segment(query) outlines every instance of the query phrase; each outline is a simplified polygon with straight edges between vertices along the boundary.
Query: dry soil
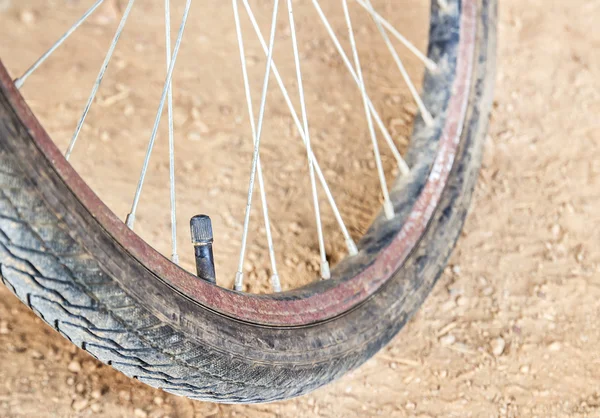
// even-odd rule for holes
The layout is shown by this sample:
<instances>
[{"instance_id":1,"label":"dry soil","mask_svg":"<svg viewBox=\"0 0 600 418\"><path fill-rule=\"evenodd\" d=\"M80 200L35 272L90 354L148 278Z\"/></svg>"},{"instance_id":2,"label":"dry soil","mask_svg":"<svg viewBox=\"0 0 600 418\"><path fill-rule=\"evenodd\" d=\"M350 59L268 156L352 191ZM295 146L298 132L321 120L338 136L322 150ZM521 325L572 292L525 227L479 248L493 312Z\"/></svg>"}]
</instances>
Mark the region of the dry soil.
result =
<instances>
[{"instance_id":1,"label":"dry soil","mask_svg":"<svg viewBox=\"0 0 600 418\"><path fill-rule=\"evenodd\" d=\"M600 2L593 0L502 0L500 6L497 92L483 166L473 209L449 266L427 302L390 345L362 367L337 382L300 399L259 406L232 406L195 402L166 394L132 381L74 347L29 311L6 288L0 288L0 417L235 417L600 417L600 251L600 31L597 24ZM242 174L249 168L235 163L252 150L246 133L247 125L238 64L230 61L235 39L230 20L230 3L211 0L195 11L176 84L187 86L176 98L176 127L183 137L178 144L181 218L185 219L200 206L214 216L223 243L218 253L219 274L226 281L233 276L245 190ZM159 91L162 74L154 70L165 63L162 50L152 47L162 40L161 2L141 2L125 47L116 55L116 68L107 79L95 112L91 114L73 163L120 216L127 213L147 134L154 107L140 91ZM328 147L360 129L357 97L346 98L353 86L349 80L327 75L343 66L329 45L316 36L302 40L308 85L330 85L307 96L316 125L328 126L315 136L315 150L332 167L328 172L345 192L341 196L353 235L360 236L376 208L352 203L365 194L377 202L377 178L367 154L349 140L328 153ZM68 43L25 88L31 106L62 148L67 144L118 17L109 5L90 24L82 26L79 41ZM305 185L292 174L305 169L301 146L291 145L282 159L278 138L294 138L294 128L280 98L275 95L269 110L274 117L266 129L264 158L275 198L276 238L296 234L296 239L282 243L282 277L296 273L286 287L301 284L315 274L315 243ZM17 75L90 3L78 1L0 0L0 57ZM376 46L373 27L358 25L368 47L361 50L385 118L400 143L410 132L404 116L415 108L396 74L378 75L377 69L389 61L382 46ZM138 231L147 239L168 253L168 206L164 190L142 200ZM407 28L411 39L425 39L426 8L396 7L379 0L380 7L395 10L395 24ZM265 291L267 259L264 244L252 244L245 268L253 279L248 290ZM249 41L252 83L259 87L263 62L258 44ZM168 166L164 157L155 157L148 184L164 187ZM282 73L294 74L290 51L280 48ZM299 25L311 29L313 22L306 7L299 6ZM191 262L185 229L179 234L185 266ZM331 258L343 256L343 244L328 243ZM256 1L261 20L267 22L268 1ZM410 74L419 75L419 62L407 57ZM335 225L326 214L326 228L335 237ZM337 4L323 1L328 12L335 15ZM392 158L385 153L384 161L391 177ZM174 2L176 20L183 2ZM330 121L340 122L340 128L328 127ZM165 141L156 146L165 154ZM213 53L209 64L203 56Z\"/></svg>"}]
</instances>

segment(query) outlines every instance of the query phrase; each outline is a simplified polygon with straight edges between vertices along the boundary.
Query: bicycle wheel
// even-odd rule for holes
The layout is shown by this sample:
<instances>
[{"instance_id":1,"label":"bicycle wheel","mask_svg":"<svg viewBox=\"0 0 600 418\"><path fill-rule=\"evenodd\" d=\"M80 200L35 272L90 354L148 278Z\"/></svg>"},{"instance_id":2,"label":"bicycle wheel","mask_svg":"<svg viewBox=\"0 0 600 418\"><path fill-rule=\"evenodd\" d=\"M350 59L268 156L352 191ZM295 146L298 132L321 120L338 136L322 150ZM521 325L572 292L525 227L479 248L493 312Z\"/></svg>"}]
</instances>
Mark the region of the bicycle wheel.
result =
<instances>
[{"instance_id":1,"label":"bicycle wheel","mask_svg":"<svg viewBox=\"0 0 600 418\"><path fill-rule=\"evenodd\" d=\"M29 108L18 90L41 61L23 76L14 81L0 62L0 271L3 282L38 315L67 338L103 362L136 379L169 392L196 399L233 403L268 402L306 394L359 366L386 344L402 327L423 301L439 276L460 233L476 181L490 108L494 69L496 5L494 0L431 1L429 39L422 93L413 92L419 108L406 154L397 160L400 173L389 192L374 130L379 127L386 140L386 128L368 95L346 0L341 3L353 54L345 54L338 41L335 46L356 83L366 119L383 198L383 207L357 245L335 213L348 254L330 270L319 218L319 184L324 187L327 204L333 199L311 146L304 101L295 116L308 163L318 235L318 280L281 293L281 280L273 262L271 269L273 294L244 293L244 249L255 178L264 191L259 154L260 138L271 72L284 92L274 64L278 4L275 0L269 36L262 40L267 64L257 122L253 129L252 167L240 262L233 290L214 284L205 259L200 260L199 277L178 266L176 250L168 260L133 232L138 193L125 224L94 193L64 157ZM171 108L171 82L191 1L187 1L174 49L168 48L167 76L144 167L145 174L163 107ZM367 0L355 0L382 34L385 43L393 53L392 36L407 41ZM303 87L293 17L289 12L297 84ZM209 226L201 219L194 236L204 245L213 238ZM111 48L115 46L134 1L129 1ZM312 0L319 18L328 26L328 21L317 0ZM265 231L271 249L270 225L265 211ZM393 52L394 62L401 68L401 60ZM102 70L94 89L98 87L104 74ZM81 129L88 107L73 139ZM82 19L92 14L99 0Z\"/></svg>"}]
</instances>

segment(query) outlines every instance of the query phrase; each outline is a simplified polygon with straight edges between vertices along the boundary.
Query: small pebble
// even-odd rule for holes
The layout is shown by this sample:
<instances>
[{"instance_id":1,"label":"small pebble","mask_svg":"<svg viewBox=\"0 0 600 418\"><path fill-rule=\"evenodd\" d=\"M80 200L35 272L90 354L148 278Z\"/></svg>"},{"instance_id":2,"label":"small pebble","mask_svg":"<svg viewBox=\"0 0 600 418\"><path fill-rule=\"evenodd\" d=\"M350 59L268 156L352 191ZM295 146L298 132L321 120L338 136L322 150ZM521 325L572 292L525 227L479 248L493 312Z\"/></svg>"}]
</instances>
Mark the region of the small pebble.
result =
<instances>
[{"instance_id":1,"label":"small pebble","mask_svg":"<svg viewBox=\"0 0 600 418\"><path fill-rule=\"evenodd\" d=\"M455 343L456 339L454 335L450 334L446 334L448 335L442 336L439 340L440 344L443 346L449 346Z\"/></svg>"},{"instance_id":2,"label":"small pebble","mask_svg":"<svg viewBox=\"0 0 600 418\"><path fill-rule=\"evenodd\" d=\"M485 287L482 291L482 294L485 296L489 296L493 294L494 290L491 286L487 286L489 287Z\"/></svg>"},{"instance_id":3,"label":"small pebble","mask_svg":"<svg viewBox=\"0 0 600 418\"><path fill-rule=\"evenodd\" d=\"M409 114L414 115L418 112L418 108L417 105L411 102L404 104L404 108Z\"/></svg>"},{"instance_id":4,"label":"small pebble","mask_svg":"<svg viewBox=\"0 0 600 418\"><path fill-rule=\"evenodd\" d=\"M120 13L119 10L118 4L116 0L110 0L105 2L98 12L94 17L94 23L101 25L108 25L115 21Z\"/></svg>"},{"instance_id":5,"label":"small pebble","mask_svg":"<svg viewBox=\"0 0 600 418\"><path fill-rule=\"evenodd\" d=\"M190 111L191 116L193 120L200 120L201 116L201 114L200 110L196 107L192 107Z\"/></svg>"},{"instance_id":6,"label":"small pebble","mask_svg":"<svg viewBox=\"0 0 600 418\"><path fill-rule=\"evenodd\" d=\"M561 348L561 343L559 342L552 342L548 347L549 350L552 351L559 351Z\"/></svg>"},{"instance_id":7,"label":"small pebble","mask_svg":"<svg viewBox=\"0 0 600 418\"><path fill-rule=\"evenodd\" d=\"M134 416L138 418L147 418L148 414L142 409L138 408L135 408L134 412Z\"/></svg>"},{"instance_id":8,"label":"small pebble","mask_svg":"<svg viewBox=\"0 0 600 418\"><path fill-rule=\"evenodd\" d=\"M194 123L195 125L198 129L201 134L208 134L210 131L210 129L206 123L200 120L196 120Z\"/></svg>"},{"instance_id":9,"label":"small pebble","mask_svg":"<svg viewBox=\"0 0 600 418\"><path fill-rule=\"evenodd\" d=\"M79 412L85 409L88 405L88 400L86 399L79 399L81 400L76 400L72 405L72 409L76 411L77 412Z\"/></svg>"},{"instance_id":10,"label":"small pebble","mask_svg":"<svg viewBox=\"0 0 600 418\"><path fill-rule=\"evenodd\" d=\"M255 268L255 267L254 263L249 260L245 260L243 266L244 264L244 271L246 272L250 272L254 270Z\"/></svg>"},{"instance_id":11,"label":"small pebble","mask_svg":"<svg viewBox=\"0 0 600 418\"><path fill-rule=\"evenodd\" d=\"M297 234L301 233L303 228L302 227L298 222L291 222L289 225L289 230L295 234Z\"/></svg>"},{"instance_id":12,"label":"small pebble","mask_svg":"<svg viewBox=\"0 0 600 418\"><path fill-rule=\"evenodd\" d=\"M124 115L127 116L131 116L135 114L135 107L132 105L126 105L125 109L124 110Z\"/></svg>"},{"instance_id":13,"label":"small pebble","mask_svg":"<svg viewBox=\"0 0 600 418\"><path fill-rule=\"evenodd\" d=\"M33 11L29 10L23 10L20 14L20 21L26 24L32 24L36 21L36 17Z\"/></svg>"},{"instance_id":14,"label":"small pebble","mask_svg":"<svg viewBox=\"0 0 600 418\"><path fill-rule=\"evenodd\" d=\"M174 108L173 119L174 124L176 127L180 127L187 123L189 118L189 114L182 108L176 107Z\"/></svg>"},{"instance_id":15,"label":"small pebble","mask_svg":"<svg viewBox=\"0 0 600 418\"><path fill-rule=\"evenodd\" d=\"M39 360L44 358L44 355L38 351L36 350L32 350L30 354L33 359Z\"/></svg>"},{"instance_id":16,"label":"small pebble","mask_svg":"<svg viewBox=\"0 0 600 418\"><path fill-rule=\"evenodd\" d=\"M459 296L463 294L464 293L464 289L457 287L450 287L448 290L448 291L451 296Z\"/></svg>"},{"instance_id":17,"label":"small pebble","mask_svg":"<svg viewBox=\"0 0 600 418\"><path fill-rule=\"evenodd\" d=\"M81 370L81 364L76 360L74 360L70 362L68 366L68 370L73 373L79 373Z\"/></svg>"},{"instance_id":18,"label":"small pebble","mask_svg":"<svg viewBox=\"0 0 600 418\"><path fill-rule=\"evenodd\" d=\"M402 118L394 118L390 120L390 125L392 128L393 129L398 129L398 128L406 126L406 123L404 119Z\"/></svg>"},{"instance_id":19,"label":"small pebble","mask_svg":"<svg viewBox=\"0 0 600 418\"><path fill-rule=\"evenodd\" d=\"M9 333L10 331L8 324L6 321L0 321L0 333L1 335L5 335Z\"/></svg>"},{"instance_id":20,"label":"small pebble","mask_svg":"<svg viewBox=\"0 0 600 418\"><path fill-rule=\"evenodd\" d=\"M121 390L118 395L120 400L124 402L127 402L131 400L131 394L127 391Z\"/></svg>"},{"instance_id":21,"label":"small pebble","mask_svg":"<svg viewBox=\"0 0 600 418\"><path fill-rule=\"evenodd\" d=\"M499 337L491 341L490 345L492 349L492 353L496 356L499 356L503 354L506 345L505 340L501 337Z\"/></svg>"},{"instance_id":22,"label":"small pebble","mask_svg":"<svg viewBox=\"0 0 600 418\"><path fill-rule=\"evenodd\" d=\"M522 367L521 365L520 372L524 374L530 373L529 372L530 369L528 365L523 365Z\"/></svg>"},{"instance_id":23,"label":"small pebble","mask_svg":"<svg viewBox=\"0 0 600 418\"><path fill-rule=\"evenodd\" d=\"M153 401L154 401L154 404L159 406L163 404L164 403L164 399L162 397L158 396L156 397L155 397Z\"/></svg>"},{"instance_id":24,"label":"small pebble","mask_svg":"<svg viewBox=\"0 0 600 418\"><path fill-rule=\"evenodd\" d=\"M451 299L447 301L441 306L441 310L445 312L449 311L455 308L456 307L456 303L454 299Z\"/></svg>"},{"instance_id":25,"label":"small pebble","mask_svg":"<svg viewBox=\"0 0 600 418\"><path fill-rule=\"evenodd\" d=\"M191 132L187 135L187 139L191 141L198 141L202 140L202 136L197 132Z\"/></svg>"}]
</instances>

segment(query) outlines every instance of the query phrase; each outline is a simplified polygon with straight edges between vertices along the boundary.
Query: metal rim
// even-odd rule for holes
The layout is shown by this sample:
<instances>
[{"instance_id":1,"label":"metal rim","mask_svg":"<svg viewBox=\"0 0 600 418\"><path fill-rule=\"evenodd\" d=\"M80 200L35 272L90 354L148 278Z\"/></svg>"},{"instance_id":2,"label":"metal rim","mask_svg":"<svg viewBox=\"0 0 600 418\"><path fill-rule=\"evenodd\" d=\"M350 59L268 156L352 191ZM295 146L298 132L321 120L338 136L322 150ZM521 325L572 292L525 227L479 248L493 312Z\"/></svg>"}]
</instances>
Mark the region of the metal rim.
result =
<instances>
[{"instance_id":1,"label":"metal rim","mask_svg":"<svg viewBox=\"0 0 600 418\"><path fill-rule=\"evenodd\" d=\"M6 92L13 107L31 134L40 150L45 154L65 183L103 228L133 257L162 280L203 306L236 319L258 324L278 326L299 326L323 321L342 314L371 296L399 269L421 237L436 208L452 167L460 138L468 102L474 58L477 22L477 6L475 0L463 0L459 6L458 34L455 67L447 70L451 73L450 97L444 117L439 117L439 131L416 124L413 137L438 135L439 144L426 181L404 222L387 221L380 214L370 231L383 228L394 232L385 243L369 240L369 232L359 245L360 253L356 262L361 264L358 273L355 266L343 262L332 271L332 280L311 285L299 290L266 296L245 294L212 285L197 278L174 264L147 244L132 231L100 200L66 160L32 113L4 67L0 64L0 84Z\"/></svg>"}]
</instances>

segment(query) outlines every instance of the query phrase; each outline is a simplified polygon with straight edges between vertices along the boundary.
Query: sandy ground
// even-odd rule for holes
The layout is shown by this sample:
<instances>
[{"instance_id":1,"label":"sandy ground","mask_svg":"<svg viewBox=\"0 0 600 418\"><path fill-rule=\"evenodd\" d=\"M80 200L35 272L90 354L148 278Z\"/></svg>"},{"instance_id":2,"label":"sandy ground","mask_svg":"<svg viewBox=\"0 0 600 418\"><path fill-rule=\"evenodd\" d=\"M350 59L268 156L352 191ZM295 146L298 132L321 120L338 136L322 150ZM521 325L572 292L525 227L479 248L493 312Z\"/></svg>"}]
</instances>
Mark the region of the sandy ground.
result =
<instances>
[{"instance_id":1,"label":"sandy ground","mask_svg":"<svg viewBox=\"0 0 600 418\"><path fill-rule=\"evenodd\" d=\"M0 417L104 416L109 417L352 417L357 416L600 417L600 329L596 320L600 313L600 214L600 81L600 33L596 24L600 3L592 0L548 1L502 0L500 10L499 72L495 108L480 182L477 187L474 208L447 271L420 311L391 344L363 367L324 389L299 399L261 406L230 406L193 402L157 391L129 379L90 358L47 327L4 288L0 289ZM188 58L178 82L197 82L217 70L222 83L200 95L188 94L178 99L179 107L191 112L177 117L189 143L179 150L183 154L198 147L208 150L220 171L210 174L214 190L198 187L198 194L180 193L182 211L193 211L199 201L215 213L234 213L244 201L244 182L233 179L236 169L225 155L213 152L226 145L237 128L221 129L232 114L240 127L245 121L242 90L221 88L239 82L239 74L222 57L213 70L193 66L199 57ZM92 114L87 134L99 140L83 143L76 165L118 214L126 214L134 182L121 181L115 170L126 165L129 156L120 151L132 138L141 114L151 118L153 110L117 82L107 80L103 111ZM38 93L31 105L62 147L66 145L84 99L115 22L97 21L83 32L87 45L65 45L65 56L47 65L55 78L32 78L26 94ZM43 1L0 2L1 55L16 73L23 70L50 37L33 29L45 21ZM283 272L300 271L294 286L311 277L314 261L302 262L314 248L310 219L302 217L309 206L294 207L305 186L285 185L286 175L272 189L283 190L277 236L293 231L299 239L284 244ZM155 39L137 34L133 57L123 54L119 77L139 89L160 86L160 75L149 83L134 76L133 69L150 77L152 65L159 65L163 56L143 48ZM345 128L327 130L326 138L341 138L355 128L352 101L344 102L341 111L329 109L341 98L335 91L310 96L316 116L343 121ZM367 158L359 155L346 183L339 179L347 204L377 184ZM406 91L392 87L394 78L370 78L378 87L380 103L396 103L411 111ZM316 74L324 74L318 69L341 66L332 53L316 46L305 54ZM355 237L367 225L374 208L351 208L346 214ZM143 201L141 219L154 217L168 226L168 210L154 197ZM239 220L225 214L214 219L228 241L239 242ZM55 25L57 34L83 9L77 0L50 3L68 6ZM264 246L255 246L247 271L263 280ZM219 269L225 281L235 269L229 261L238 245L219 250ZM140 234L166 251L163 228L147 227L140 221ZM194 174L207 163L201 158L188 167L180 188L185 192L197 184ZM294 136L289 117L282 111L268 131ZM164 185L167 167L158 156L151 182ZM214 46L209 30L192 32L201 50ZM160 35L161 21L149 1L143 25L154 25ZM280 160L275 142L265 141L266 158L271 165ZM425 15L405 16L416 40ZM348 153L327 161L338 171L357 148L350 143ZM75 99L65 97L65 79L88 87L77 90ZM61 61L76 55L80 58L67 74L59 71ZM227 152L247 153L252 147L240 139ZM362 52L381 64L382 49L373 48ZM273 172L301 170L293 162L272 168ZM394 122L397 137L407 136L406 124ZM327 146L324 138L317 138L315 147L323 156ZM343 250L333 242L327 248L335 259ZM253 82L260 83L260 64L253 68ZM84 158L100 152L102 164ZM292 70L289 60L281 59L286 74ZM418 63L409 61L409 69L418 74ZM300 20L308 27L311 21L300 11ZM250 53L261 56L257 45L250 45ZM232 31L222 46L233 45ZM207 1L219 10L226 10L216 1ZM335 232L330 218L325 228ZM301 146L288 152L302 154ZM179 241L188 242L184 230ZM210 137L209 145L198 138Z\"/></svg>"}]
</instances>

